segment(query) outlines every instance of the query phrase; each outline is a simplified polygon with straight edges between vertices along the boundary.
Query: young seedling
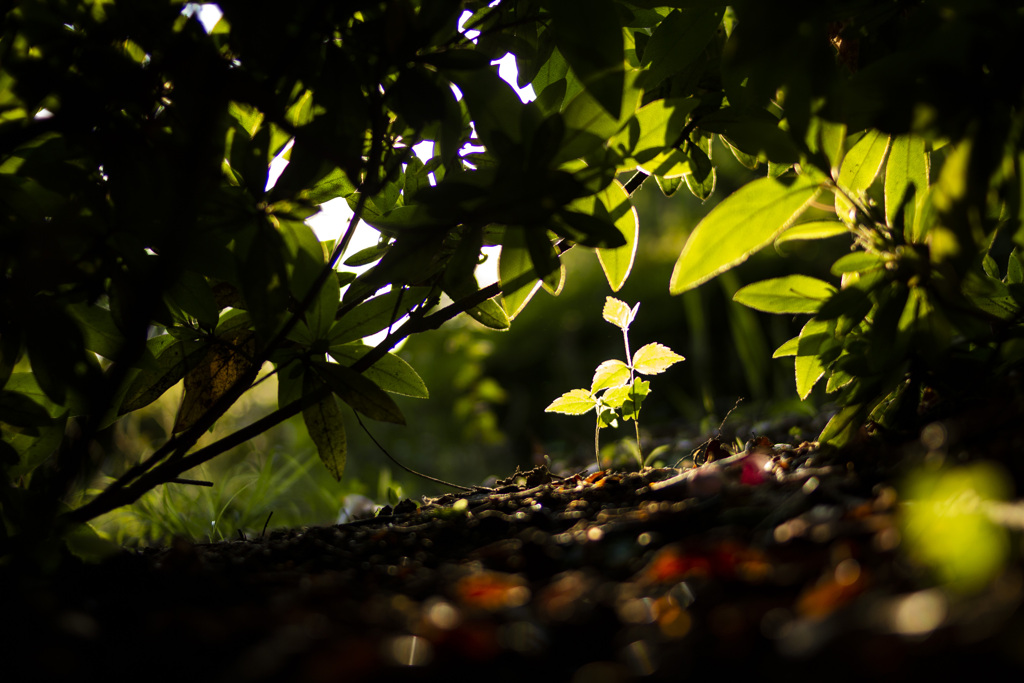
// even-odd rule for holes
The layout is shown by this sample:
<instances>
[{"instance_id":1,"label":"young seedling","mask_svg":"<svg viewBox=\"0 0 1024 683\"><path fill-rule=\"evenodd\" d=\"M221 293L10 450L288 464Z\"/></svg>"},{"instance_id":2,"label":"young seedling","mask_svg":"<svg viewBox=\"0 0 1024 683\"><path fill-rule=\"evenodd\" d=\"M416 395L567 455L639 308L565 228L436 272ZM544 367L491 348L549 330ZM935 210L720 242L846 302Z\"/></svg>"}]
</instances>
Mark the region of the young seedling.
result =
<instances>
[{"instance_id":1,"label":"young seedling","mask_svg":"<svg viewBox=\"0 0 1024 683\"><path fill-rule=\"evenodd\" d=\"M614 359L604 361L596 368L590 389L574 389L564 394L551 403L544 411L573 415L582 415L593 409L596 413L595 439L594 444L598 470L602 469L600 460L599 443L600 428L605 427L617 427L620 419L624 421L634 420L638 461L642 466L643 460L640 448L639 415L642 401L649 393L649 382L637 376L659 374L685 358L660 343L651 343L644 346L631 355L628 330L638 311L639 302L631 309L627 304L613 297L607 297L603 310L603 318L622 330L626 362Z\"/></svg>"}]
</instances>

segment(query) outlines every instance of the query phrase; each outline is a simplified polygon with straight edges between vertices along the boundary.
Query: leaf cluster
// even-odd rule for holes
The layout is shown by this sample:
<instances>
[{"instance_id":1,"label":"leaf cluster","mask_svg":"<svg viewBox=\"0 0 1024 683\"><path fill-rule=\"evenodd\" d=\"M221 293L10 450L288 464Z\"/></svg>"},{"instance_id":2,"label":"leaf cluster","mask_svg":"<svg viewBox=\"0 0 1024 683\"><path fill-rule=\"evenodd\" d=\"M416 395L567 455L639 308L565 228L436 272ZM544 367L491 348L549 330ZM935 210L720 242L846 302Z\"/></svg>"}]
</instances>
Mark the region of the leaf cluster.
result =
<instances>
[{"instance_id":1,"label":"leaf cluster","mask_svg":"<svg viewBox=\"0 0 1024 683\"><path fill-rule=\"evenodd\" d=\"M301 414L329 472L342 477L347 451L343 414L350 408L376 420L403 421L390 393L426 397L422 379L390 350L400 340L466 313L488 327L505 330L540 288L557 295L567 277L560 256L569 248L593 249L613 292L621 288L633 266L640 225L629 195L651 176L667 196L683 188L705 200L716 188L715 139L742 164L765 173L721 202L690 235L668 284L677 293L698 286L766 247L795 239L850 239L851 253L833 265L834 283L794 276L741 289L739 301L763 310L811 317L800 336L776 353L796 356L797 390L804 397L822 376L844 408L822 436L841 444L872 414L876 420L927 393L957 384L950 370L997 372L1020 366L1022 118L1024 83L1015 54L1024 19L1012 3L936 0L767 5L753 0L589 0L310 2L284 8L264 0L220 0L221 20L207 30L191 4L33 0L5 8L0 31L0 339L0 551L112 510L294 415ZM103 429L156 399L181 380L186 393L172 436L153 453L120 468L105 491L69 513L62 501L94 474L89 448ZM588 392L591 405L634 422L645 385L633 374L656 367L664 351L656 348L604 367ZM231 436L198 449L195 442L250 388L273 372L279 379L278 409ZM338 240L320 241L305 221L334 199L347 202L354 215ZM521 86L531 85L537 99L523 103L491 63L511 52ZM499 247L499 282L481 287L474 272L485 246ZM346 253L359 220L379 230L379 245L355 254ZM386 340L373 348L362 340L383 330ZM434 150L421 159L412 149L428 141Z\"/></svg>"}]
</instances>

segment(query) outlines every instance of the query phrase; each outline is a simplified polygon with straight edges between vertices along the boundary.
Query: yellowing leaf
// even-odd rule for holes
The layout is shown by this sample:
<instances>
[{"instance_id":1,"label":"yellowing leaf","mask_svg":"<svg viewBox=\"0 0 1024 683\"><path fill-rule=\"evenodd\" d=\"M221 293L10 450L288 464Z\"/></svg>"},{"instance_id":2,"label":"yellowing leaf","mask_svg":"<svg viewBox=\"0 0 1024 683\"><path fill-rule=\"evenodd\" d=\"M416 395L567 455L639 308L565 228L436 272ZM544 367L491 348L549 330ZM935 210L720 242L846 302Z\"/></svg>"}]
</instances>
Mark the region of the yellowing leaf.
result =
<instances>
[{"instance_id":1,"label":"yellowing leaf","mask_svg":"<svg viewBox=\"0 0 1024 683\"><path fill-rule=\"evenodd\" d=\"M637 350L633 357L633 367L635 371L645 375L660 374L676 363L686 359L660 343L650 343Z\"/></svg>"},{"instance_id":2,"label":"yellowing leaf","mask_svg":"<svg viewBox=\"0 0 1024 683\"><path fill-rule=\"evenodd\" d=\"M597 368L593 377L591 389L591 395L601 390L629 383L630 378L629 366L622 361L613 359L602 362Z\"/></svg>"},{"instance_id":3,"label":"yellowing leaf","mask_svg":"<svg viewBox=\"0 0 1024 683\"><path fill-rule=\"evenodd\" d=\"M341 480L347 460L347 438L342 418L341 409L335 396L331 394L321 401L303 410L303 418L311 438L317 448L320 458L331 475L337 480Z\"/></svg>"},{"instance_id":4,"label":"yellowing leaf","mask_svg":"<svg viewBox=\"0 0 1024 683\"><path fill-rule=\"evenodd\" d=\"M255 339L253 331L241 330L220 338L219 343L214 344L201 364L188 372L185 377L183 401L173 428L173 433L179 433L188 429L193 425L241 378L250 370L255 349Z\"/></svg>"},{"instance_id":5,"label":"yellowing leaf","mask_svg":"<svg viewBox=\"0 0 1024 683\"><path fill-rule=\"evenodd\" d=\"M595 407L595 401L590 392L584 389L574 389L562 395L545 408L545 412L553 412L571 415L579 415L584 414Z\"/></svg>"}]
</instances>

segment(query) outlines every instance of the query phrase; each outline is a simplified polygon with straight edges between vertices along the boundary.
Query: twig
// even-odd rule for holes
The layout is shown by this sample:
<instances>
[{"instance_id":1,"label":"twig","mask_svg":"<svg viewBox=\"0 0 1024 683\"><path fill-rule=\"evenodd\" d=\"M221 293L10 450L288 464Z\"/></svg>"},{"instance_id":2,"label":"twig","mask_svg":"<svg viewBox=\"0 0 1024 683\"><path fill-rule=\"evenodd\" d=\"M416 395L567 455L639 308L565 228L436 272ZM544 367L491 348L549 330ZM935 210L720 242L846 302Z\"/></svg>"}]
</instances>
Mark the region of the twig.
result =
<instances>
[{"instance_id":1,"label":"twig","mask_svg":"<svg viewBox=\"0 0 1024 683\"><path fill-rule=\"evenodd\" d=\"M373 442L384 454L389 459L399 467L409 473L427 480L460 490L471 492L476 490L474 488L466 487L445 481L416 471L408 467L399 461L393 456L382 446L365 426L358 413L359 412L355 412L356 419L360 426Z\"/></svg>"},{"instance_id":2,"label":"twig","mask_svg":"<svg viewBox=\"0 0 1024 683\"><path fill-rule=\"evenodd\" d=\"M167 483L174 483L209 487L213 487L213 482L205 481L201 480L197 480L182 478L175 478L167 480Z\"/></svg>"}]
</instances>

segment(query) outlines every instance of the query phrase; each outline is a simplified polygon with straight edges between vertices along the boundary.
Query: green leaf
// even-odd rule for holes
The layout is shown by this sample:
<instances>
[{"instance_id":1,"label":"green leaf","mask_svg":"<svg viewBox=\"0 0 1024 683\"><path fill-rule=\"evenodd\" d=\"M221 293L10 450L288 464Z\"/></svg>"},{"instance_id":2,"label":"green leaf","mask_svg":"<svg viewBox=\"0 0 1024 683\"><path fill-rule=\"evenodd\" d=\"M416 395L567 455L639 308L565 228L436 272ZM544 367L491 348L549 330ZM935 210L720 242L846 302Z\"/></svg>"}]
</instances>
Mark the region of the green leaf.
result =
<instances>
[{"instance_id":1,"label":"green leaf","mask_svg":"<svg viewBox=\"0 0 1024 683\"><path fill-rule=\"evenodd\" d=\"M51 424L52 419L48 410L28 396L15 391L1 390L0 395L0 422L17 427L31 430Z\"/></svg>"},{"instance_id":2,"label":"green leaf","mask_svg":"<svg viewBox=\"0 0 1024 683\"><path fill-rule=\"evenodd\" d=\"M385 391L368 378L338 363L314 362L312 368L340 399L357 411L372 419L402 425L406 424L405 418L395 402Z\"/></svg>"},{"instance_id":3,"label":"green leaf","mask_svg":"<svg viewBox=\"0 0 1024 683\"><path fill-rule=\"evenodd\" d=\"M545 412L553 412L570 415L579 415L584 414L595 408L596 402L591 393L584 389L574 389L562 395L545 408Z\"/></svg>"},{"instance_id":4,"label":"green leaf","mask_svg":"<svg viewBox=\"0 0 1024 683\"><path fill-rule=\"evenodd\" d=\"M417 398L429 398L429 393L427 387L422 379L410 364L393 353L385 355L362 373L366 378L371 380L382 389L391 393ZM359 344L343 344L331 346L328 353L342 365L350 366L372 349L368 345Z\"/></svg>"},{"instance_id":5,"label":"green leaf","mask_svg":"<svg viewBox=\"0 0 1024 683\"><path fill-rule=\"evenodd\" d=\"M523 232L535 273L540 276L543 287L550 293L555 296L559 294L564 284L565 269L558 256L558 252L549 238L546 230L540 230L533 228L526 228Z\"/></svg>"},{"instance_id":6,"label":"green leaf","mask_svg":"<svg viewBox=\"0 0 1024 683\"><path fill-rule=\"evenodd\" d=\"M119 414L125 414L143 407L153 402L181 380L189 370L201 364L210 349L205 342L190 340L175 341L170 335L163 335L150 340L147 344L157 361L153 366L144 369L132 383L119 410Z\"/></svg>"},{"instance_id":7,"label":"green leaf","mask_svg":"<svg viewBox=\"0 0 1024 683\"><path fill-rule=\"evenodd\" d=\"M551 28L557 47L586 89L612 117L619 119L623 104L624 66L623 37L617 13L617 5L611 0L551 0L544 4L551 16Z\"/></svg>"},{"instance_id":8,"label":"green leaf","mask_svg":"<svg viewBox=\"0 0 1024 683\"><path fill-rule=\"evenodd\" d=\"M857 198L872 185L880 170L889 146L889 137L877 130L872 129L863 136L844 157L836 182L843 192L837 192L835 198L835 209L840 218L846 222L852 222L851 213L855 207L845 198L844 193Z\"/></svg>"},{"instance_id":9,"label":"green leaf","mask_svg":"<svg viewBox=\"0 0 1024 683\"><path fill-rule=\"evenodd\" d=\"M805 275L792 275L779 278L775 278L747 285L736 292L733 297L734 301L763 312L787 314L814 313L835 291L835 287L826 282Z\"/></svg>"},{"instance_id":10,"label":"green leaf","mask_svg":"<svg viewBox=\"0 0 1024 683\"><path fill-rule=\"evenodd\" d=\"M818 353L829 335L830 327L829 322L812 319L805 324L801 331L795 365L796 390L800 399L805 400L809 395L813 387L824 374L824 366Z\"/></svg>"},{"instance_id":11,"label":"green leaf","mask_svg":"<svg viewBox=\"0 0 1024 683\"><path fill-rule=\"evenodd\" d=\"M621 415L624 420L638 420L642 402L650 393L649 382L637 377L629 387L625 387L628 391L626 398L621 405Z\"/></svg>"},{"instance_id":12,"label":"green leaf","mask_svg":"<svg viewBox=\"0 0 1024 683\"><path fill-rule=\"evenodd\" d=\"M109 310L96 305L89 305L85 303L80 303L68 306L67 310L80 325L85 341L85 348L98 354L109 360L115 359L124 342L124 338L114 321Z\"/></svg>"},{"instance_id":13,"label":"green leaf","mask_svg":"<svg viewBox=\"0 0 1024 683\"><path fill-rule=\"evenodd\" d=\"M693 288L736 265L743 262L752 254L769 244L803 212L820 190L814 182L801 177L789 187L774 179L762 178L749 183L722 201L695 227L674 267L670 282L670 293L678 294Z\"/></svg>"},{"instance_id":14,"label":"green leaf","mask_svg":"<svg viewBox=\"0 0 1024 683\"><path fill-rule=\"evenodd\" d=\"M701 103L698 98L673 98L656 100L638 109L629 124L618 133L609 144L613 149L620 147L630 156L640 163L651 160L668 149L676 142L685 125L689 114Z\"/></svg>"},{"instance_id":15,"label":"green leaf","mask_svg":"<svg viewBox=\"0 0 1024 683\"><path fill-rule=\"evenodd\" d=\"M506 230L498 262L499 280L502 290L502 306L510 319L514 319L523 309L541 285L539 278L537 278L526 242L523 228L510 227Z\"/></svg>"},{"instance_id":16,"label":"green leaf","mask_svg":"<svg viewBox=\"0 0 1024 683\"><path fill-rule=\"evenodd\" d=\"M410 309L423 301L424 288L394 290L368 300L349 311L334 324L329 333L329 339L332 346L358 340L386 329L403 317Z\"/></svg>"},{"instance_id":17,"label":"green leaf","mask_svg":"<svg viewBox=\"0 0 1024 683\"><path fill-rule=\"evenodd\" d=\"M798 352L800 336L797 336L790 339L778 347L773 353L772 358L779 358L783 357L796 356Z\"/></svg>"},{"instance_id":18,"label":"green leaf","mask_svg":"<svg viewBox=\"0 0 1024 683\"><path fill-rule=\"evenodd\" d=\"M784 231L775 241L776 246L788 241L799 240L809 240L824 239L836 236L849 234L849 229L841 221L813 221L792 226Z\"/></svg>"},{"instance_id":19,"label":"green leaf","mask_svg":"<svg viewBox=\"0 0 1024 683\"><path fill-rule=\"evenodd\" d=\"M667 78L689 66L700 56L714 36L721 21L723 8L712 5L706 5L673 11L656 27L643 52L642 64L647 70L644 80L644 88L650 91Z\"/></svg>"},{"instance_id":20,"label":"green leaf","mask_svg":"<svg viewBox=\"0 0 1024 683\"><path fill-rule=\"evenodd\" d=\"M340 481L343 475L347 458L347 438L342 417L342 412L334 393L302 411L304 422L311 438L317 448L320 459L335 480ZM307 380L308 391L317 389L316 382Z\"/></svg>"},{"instance_id":21,"label":"green leaf","mask_svg":"<svg viewBox=\"0 0 1024 683\"><path fill-rule=\"evenodd\" d=\"M649 343L636 351L632 360L632 364L635 371L645 375L660 374L676 363L686 359L660 343Z\"/></svg>"},{"instance_id":22,"label":"green leaf","mask_svg":"<svg viewBox=\"0 0 1024 683\"><path fill-rule=\"evenodd\" d=\"M172 286L168 288L167 295L168 302L195 318L204 329L211 330L216 326L219 316L219 309L216 303L212 288L206 278L194 272L185 271Z\"/></svg>"},{"instance_id":23,"label":"green leaf","mask_svg":"<svg viewBox=\"0 0 1024 683\"><path fill-rule=\"evenodd\" d=\"M506 330L510 328L510 321L509 317L503 308L493 299L488 299L468 310L467 314L486 327L496 330Z\"/></svg>"},{"instance_id":24,"label":"green leaf","mask_svg":"<svg viewBox=\"0 0 1024 683\"><path fill-rule=\"evenodd\" d=\"M470 71L450 71L446 72L462 93L471 113L477 134L491 153L500 154L511 143L521 142L522 136L522 120L524 105L510 85L500 78L495 71L479 69Z\"/></svg>"},{"instance_id":25,"label":"green leaf","mask_svg":"<svg viewBox=\"0 0 1024 683\"><path fill-rule=\"evenodd\" d=\"M338 197L346 198L355 193L356 188L342 169L336 168L318 181L310 188L300 193L299 197L309 201L315 205L320 205Z\"/></svg>"},{"instance_id":26,"label":"green leaf","mask_svg":"<svg viewBox=\"0 0 1024 683\"><path fill-rule=\"evenodd\" d=\"M921 197L928 188L929 170L929 159L924 138L911 134L897 136L893 141L886 166L884 188L886 221L891 226L902 203L908 187L912 185L916 188L916 196Z\"/></svg>"},{"instance_id":27,"label":"green leaf","mask_svg":"<svg viewBox=\"0 0 1024 683\"><path fill-rule=\"evenodd\" d=\"M626 281L632 268L636 254L639 225L638 215L623 185L617 180L596 195L594 200L600 203L626 241L623 246L611 248L597 248L597 255L603 271L612 291L618 291Z\"/></svg>"},{"instance_id":28,"label":"green leaf","mask_svg":"<svg viewBox=\"0 0 1024 683\"><path fill-rule=\"evenodd\" d=\"M353 254L343 261L344 265L351 267L357 267L371 264L377 262L387 251L390 246L386 243L378 243L376 245L362 249Z\"/></svg>"},{"instance_id":29,"label":"green leaf","mask_svg":"<svg viewBox=\"0 0 1024 683\"><path fill-rule=\"evenodd\" d=\"M838 276L846 273L857 272L868 270L882 266L884 262L879 254L858 251L845 255L834 262L830 270L832 274Z\"/></svg>"},{"instance_id":30,"label":"green leaf","mask_svg":"<svg viewBox=\"0 0 1024 683\"><path fill-rule=\"evenodd\" d=\"M602 312L603 319L623 330L627 330L634 319L639 307L639 301L632 310L625 302L610 296L607 296Z\"/></svg>"},{"instance_id":31,"label":"green leaf","mask_svg":"<svg viewBox=\"0 0 1024 683\"><path fill-rule=\"evenodd\" d=\"M590 392L593 395L602 390L622 385L628 383L631 375L629 366L621 360L612 359L602 362L596 369L592 381Z\"/></svg>"}]
</instances>

